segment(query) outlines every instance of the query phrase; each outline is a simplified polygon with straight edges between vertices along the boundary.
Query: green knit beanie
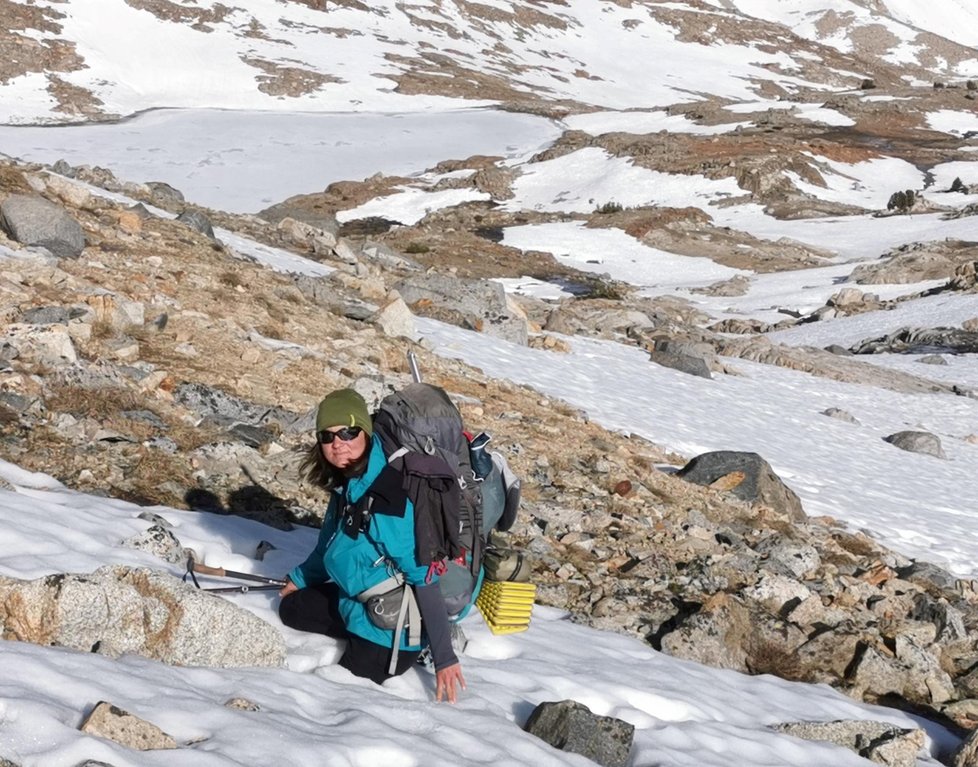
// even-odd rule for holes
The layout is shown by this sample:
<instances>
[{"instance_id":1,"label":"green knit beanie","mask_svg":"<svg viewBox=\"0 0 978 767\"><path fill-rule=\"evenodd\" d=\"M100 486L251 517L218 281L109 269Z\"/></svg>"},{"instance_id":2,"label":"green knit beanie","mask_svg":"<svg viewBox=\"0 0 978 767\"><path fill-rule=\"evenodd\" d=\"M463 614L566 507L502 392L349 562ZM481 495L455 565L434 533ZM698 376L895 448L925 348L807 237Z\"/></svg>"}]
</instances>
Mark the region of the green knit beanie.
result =
<instances>
[{"instance_id":1,"label":"green knit beanie","mask_svg":"<svg viewBox=\"0 0 978 767\"><path fill-rule=\"evenodd\" d=\"M316 428L317 432L337 426L358 427L362 428L368 436L372 436L372 423L366 403L362 396L354 390L348 388L335 391L326 396L319 405L316 420Z\"/></svg>"}]
</instances>

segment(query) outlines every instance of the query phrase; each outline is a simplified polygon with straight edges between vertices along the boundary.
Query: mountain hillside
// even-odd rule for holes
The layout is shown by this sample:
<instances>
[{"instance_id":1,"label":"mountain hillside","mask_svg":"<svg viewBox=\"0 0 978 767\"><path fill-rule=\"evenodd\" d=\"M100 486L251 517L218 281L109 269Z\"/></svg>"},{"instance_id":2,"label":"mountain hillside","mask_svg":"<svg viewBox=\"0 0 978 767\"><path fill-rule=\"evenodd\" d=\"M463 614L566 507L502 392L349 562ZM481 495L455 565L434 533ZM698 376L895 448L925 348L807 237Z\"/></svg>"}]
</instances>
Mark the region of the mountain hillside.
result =
<instances>
[{"instance_id":1,"label":"mountain hillside","mask_svg":"<svg viewBox=\"0 0 978 767\"><path fill-rule=\"evenodd\" d=\"M885 86L930 84L936 78L954 81L978 74L973 44L978 12L952 0L928 3L925 13L915 3L833 1L779 2L772 0L562 3L429 1L410 4L263 0L241 7L213 2L176 2L172 0L75 0L71 2L2 0L0 15L6 22L0 32L0 120L19 124L117 118L150 108L201 106L279 110L415 110L459 102L495 103L558 114L601 108L654 108L709 99L804 98L857 86L866 78Z\"/></svg>"}]
</instances>

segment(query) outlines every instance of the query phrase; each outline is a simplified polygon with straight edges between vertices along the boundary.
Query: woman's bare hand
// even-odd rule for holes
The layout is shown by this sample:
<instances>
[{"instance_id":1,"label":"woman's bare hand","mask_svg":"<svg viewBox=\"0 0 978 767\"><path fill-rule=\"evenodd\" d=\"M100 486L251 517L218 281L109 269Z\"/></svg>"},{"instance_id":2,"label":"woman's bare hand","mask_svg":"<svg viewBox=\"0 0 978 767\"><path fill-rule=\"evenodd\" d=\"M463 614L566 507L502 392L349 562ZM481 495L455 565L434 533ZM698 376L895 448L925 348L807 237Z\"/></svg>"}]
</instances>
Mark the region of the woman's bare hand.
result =
<instances>
[{"instance_id":1,"label":"woman's bare hand","mask_svg":"<svg viewBox=\"0 0 978 767\"><path fill-rule=\"evenodd\" d=\"M436 701L440 702L444 698L448 702L453 704L457 702L458 694L456 690L456 684L460 690L464 690L466 687L460 663L456 663L436 672Z\"/></svg>"}]
</instances>

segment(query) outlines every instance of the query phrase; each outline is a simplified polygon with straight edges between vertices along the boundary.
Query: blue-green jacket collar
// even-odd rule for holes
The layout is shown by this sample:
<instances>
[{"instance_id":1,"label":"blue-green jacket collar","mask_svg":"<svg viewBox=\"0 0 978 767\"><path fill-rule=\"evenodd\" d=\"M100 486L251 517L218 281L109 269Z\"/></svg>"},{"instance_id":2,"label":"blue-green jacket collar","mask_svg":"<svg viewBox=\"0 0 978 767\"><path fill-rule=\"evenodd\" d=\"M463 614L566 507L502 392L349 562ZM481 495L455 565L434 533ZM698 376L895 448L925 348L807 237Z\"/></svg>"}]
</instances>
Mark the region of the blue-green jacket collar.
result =
<instances>
[{"instance_id":1,"label":"blue-green jacket collar","mask_svg":"<svg viewBox=\"0 0 978 767\"><path fill-rule=\"evenodd\" d=\"M348 481L345 494L348 501L354 503L363 496L386 465L387 459L379 438L376 434L371 437L370 450L366 469L363 474Z\"/></svg>"}]
</instances>

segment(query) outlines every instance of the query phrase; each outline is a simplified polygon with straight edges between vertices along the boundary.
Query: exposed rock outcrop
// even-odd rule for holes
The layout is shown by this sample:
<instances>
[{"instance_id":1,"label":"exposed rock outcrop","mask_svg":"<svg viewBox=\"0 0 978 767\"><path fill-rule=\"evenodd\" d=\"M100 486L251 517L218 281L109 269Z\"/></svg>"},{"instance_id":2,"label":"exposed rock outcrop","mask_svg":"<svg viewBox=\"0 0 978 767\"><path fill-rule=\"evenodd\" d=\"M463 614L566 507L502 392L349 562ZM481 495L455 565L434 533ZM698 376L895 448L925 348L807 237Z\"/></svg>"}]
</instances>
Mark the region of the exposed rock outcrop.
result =
<instances>
[{"instance_id":1,"label":"exposed rock outcrop","mask_svg":"<svg viewBox=\"0 0 978 767\"><path fill-rule=\"evenodd\" d=\"M149 570L107 565L89 575L57 574L30 581L0 577L0 634L5 638L114 656L130 652L172 664L219 667L280 666L284 661L286 647L277 629L228 601L199 590L168 575Z\"/></svg>"}]
</instances>

